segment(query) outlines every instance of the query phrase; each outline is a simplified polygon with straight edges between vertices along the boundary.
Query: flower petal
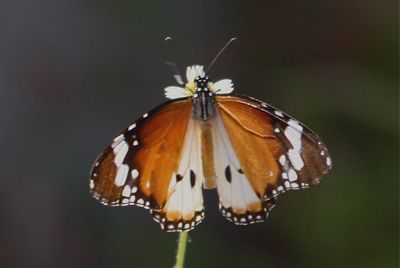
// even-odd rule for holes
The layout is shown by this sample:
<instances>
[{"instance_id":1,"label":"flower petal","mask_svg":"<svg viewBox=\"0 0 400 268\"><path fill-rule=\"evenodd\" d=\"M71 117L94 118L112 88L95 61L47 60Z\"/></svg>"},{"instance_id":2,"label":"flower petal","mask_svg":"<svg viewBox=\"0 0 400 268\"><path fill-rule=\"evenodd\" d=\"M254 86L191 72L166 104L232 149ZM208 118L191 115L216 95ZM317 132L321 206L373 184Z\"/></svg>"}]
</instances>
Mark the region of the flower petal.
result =
<instances>
[{"instance_id":1,"label":"flower petal","mask_svg":"<svg viewBox=\"0 0 400 268\"><path fill-rule=\"evenodd\" d=\"M215 93L218 94L228 94L232 92L234 88L233 89L233 85L232 80L228 79L224 79L219 81L218 81L214 83L213 88Z\"/></svg>"},{"instance_id":2,"label":"flower petal","mask_svg":"<svg viewBox=\"0 0 400 268\"><path fill-rule=\"evenodd\" d=\"M201 77L205 76L205 73L203 69L203 66L197 65L194 66L194 67L196 71L198 77L199 76L203 76Z\"/></svg>"},{"instance_id":3,"label":"flower petal","mask_svg":"<svg viewBox=\"0 0 400 268\"><path fill-rule=\"evenodd\" d=\"M194 81L197 76L204 76L203 66L198 65L194 65L192 66L188 66L186 72L187 82L190 83Z\"/></svg>"},{"instance_id":4,"label":"flower petal","mask_svg":"<svg viewBox=\"0 0 400 268\"><path fill-rule=\"evenodd\" d=\"M187 97L186 91L184 88L175 86L170 86L164 89L165 93L165 96L170 99L175 99L180 98Z\"/></svg>"},{"instance_id":5,"label":"flower petal","mask_svg":"<svg viewBox=\"0 0 400 268\"><path fill-rule=\"evenodd\" d=\"M190 83L192 81L194 81L196 74L196 73L193 67L192 66L188 66L186 70L186 74L187 82Z\"/></svg>"}]
</instances>

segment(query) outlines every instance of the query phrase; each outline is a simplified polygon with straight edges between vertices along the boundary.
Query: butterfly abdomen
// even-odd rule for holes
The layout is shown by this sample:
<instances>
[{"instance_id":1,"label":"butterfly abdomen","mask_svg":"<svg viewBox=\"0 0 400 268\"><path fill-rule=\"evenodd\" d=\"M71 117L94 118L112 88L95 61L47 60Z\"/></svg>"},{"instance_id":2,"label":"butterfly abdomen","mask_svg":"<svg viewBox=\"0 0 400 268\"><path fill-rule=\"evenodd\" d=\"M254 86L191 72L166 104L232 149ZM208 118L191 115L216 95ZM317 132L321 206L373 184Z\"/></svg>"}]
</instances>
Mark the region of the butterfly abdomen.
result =
<instances>
[{"instance_id":1,"label":"butterfly abdomen","mask_svg":"<svg viewBox=\"0 0 400 268\"><path fill-rule=\"evenodd\" d=\"M204 177L204 188L208 189L212 189L216 187L216 176L215 172L214 153L214 148L212 136L212 126L209 122L205 122L200 125L201 137L201 144L202 162Z\"/></svg>"}]
</instances>

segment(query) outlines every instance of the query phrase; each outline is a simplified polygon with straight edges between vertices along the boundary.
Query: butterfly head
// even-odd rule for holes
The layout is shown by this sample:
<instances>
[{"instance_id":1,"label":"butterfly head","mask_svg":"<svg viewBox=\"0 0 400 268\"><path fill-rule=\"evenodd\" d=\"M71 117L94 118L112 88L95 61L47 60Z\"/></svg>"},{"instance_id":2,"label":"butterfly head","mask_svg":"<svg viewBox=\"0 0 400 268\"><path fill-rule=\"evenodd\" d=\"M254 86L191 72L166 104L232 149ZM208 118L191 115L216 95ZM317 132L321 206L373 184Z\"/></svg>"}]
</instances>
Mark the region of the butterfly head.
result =
<instances>
[{"instance_id":1,"label":"butterfly head","mask_svg":"<svg viewBox=\"0 0 400 268\"><path fill-rule=\"evenodd\" d=\"M210 79L206 76L202 75L204 76L197 76L194 81L195 87L195 91L198 92L204 91L208 91L212 92L213 91L210 87L213 85L210 83Z\"/></svg>"},{"instance_id":2,"label":"butterfly head","mask_svg":"<svg viewBox=\"0 0 400 268\"><path fill-rule=\"evenodd\" d=\"M192 97L194 109L194 118L200 120L206 121L215 116L214 96L215 94L212 88L212 84L207 76L203 75L196 77L194 81L195 87Z\"/></svg>"},{"instance_id":3,"label":"butterfly head","mask_svg":"<svg viewBox=\"0 0 400 268\"><path fill-rule=\"evenodd\" d=\"M226 79L220 80L214 83L210 81L208 77L205 74L203 66L197 65L188 66L186 70L186 77L187 81L186 83L182 82L182 86L170 86L165 89L165 93L166 97L170 99L174 99L188 97L194 97L195 94L203 91L214 94L230 94L233 90L233 85L231 79Z\"/></svg>"}]
</instances>

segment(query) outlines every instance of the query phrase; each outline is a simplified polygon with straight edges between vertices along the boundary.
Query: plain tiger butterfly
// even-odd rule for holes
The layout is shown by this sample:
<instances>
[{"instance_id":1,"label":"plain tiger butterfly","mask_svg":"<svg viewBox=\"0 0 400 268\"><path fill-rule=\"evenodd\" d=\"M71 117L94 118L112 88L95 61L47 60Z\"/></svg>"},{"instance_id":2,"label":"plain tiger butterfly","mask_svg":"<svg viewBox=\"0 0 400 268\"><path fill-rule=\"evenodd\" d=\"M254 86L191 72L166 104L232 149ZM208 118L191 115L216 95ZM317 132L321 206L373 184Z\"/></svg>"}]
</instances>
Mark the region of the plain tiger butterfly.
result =
<instances>
[{"instance_id":1,"label":"plain tiger butterfly","mask_svg":"<svg viewBox=\"0 0 400 268\"><path fill-rule=\"evenodd\" d=\"M204 219L204 211L202 189L218 189L220 211L225 218L237 225L245 225L264 221L273 207L278 195L288 190L304 189L319 182L321 177L331 169L332 162L326 147L317 135L304 125L281 111L263 102L250 97L234 95L232 80L224 79L214 83L206 76L202 66L195 65L187 67L186 74L187 82L180 87L172 86L165 88L165 96L171 100L146 113L130 125L118 136L111 143L96 160L91 171L90 188L92 195L104 205L113 206L135 205L149 209L152 216L166 231L187 231L192 229Z\"/></svg>"}]
</instances>

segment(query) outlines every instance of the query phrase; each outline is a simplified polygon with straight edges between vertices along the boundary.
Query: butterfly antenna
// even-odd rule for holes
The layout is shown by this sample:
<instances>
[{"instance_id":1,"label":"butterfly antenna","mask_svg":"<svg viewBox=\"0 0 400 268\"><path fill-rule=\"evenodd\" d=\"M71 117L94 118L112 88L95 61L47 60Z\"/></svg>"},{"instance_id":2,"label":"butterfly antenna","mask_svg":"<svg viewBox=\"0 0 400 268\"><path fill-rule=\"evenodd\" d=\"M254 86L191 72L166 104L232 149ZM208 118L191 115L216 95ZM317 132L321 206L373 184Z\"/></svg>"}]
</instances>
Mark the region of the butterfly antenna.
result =
<instances>
[{"instance_id":1,"label":"butterfly antenna","mask_svg":"<svg viewBox=\"0 0 400 268\"><path fill-rule=\"evenodd\" d=\"M184 85L181 74L177 65L177 64L171 61L170 61L163 62L170 67L173 72L175 80L176 80L179 85ZM182 50L175 41L172 37L168 36L163 40L166 42L170 43L174 46L175 50L181 52L178 54L182 55L183 54Z\"/></svg>"},{"instance_id":2,"label":"butterfly antenna","mask_svg":"<svg viewBox=\"0 0 400 268\"><path fill-rule=\"evenodd\" d=\"M181 49L172 37L168 36L167 37L166 36L164 40L166 43L170 43L179 51L181 51Z\"/></svg>"},{"instance_id":3,"label":"butterfly antenna","mask_svg":"<svg viewBox=\"0 0 400 268\"><path fill-rule=\"evenodd\" d=\"M219 57L231 44L232 43L235 41L237 41L237 38L233 37L235 38L231 38L218 53L213 59L209 65L208 66L206 70L206 74L209 71Z\"/></svg>"}]
</instances>

